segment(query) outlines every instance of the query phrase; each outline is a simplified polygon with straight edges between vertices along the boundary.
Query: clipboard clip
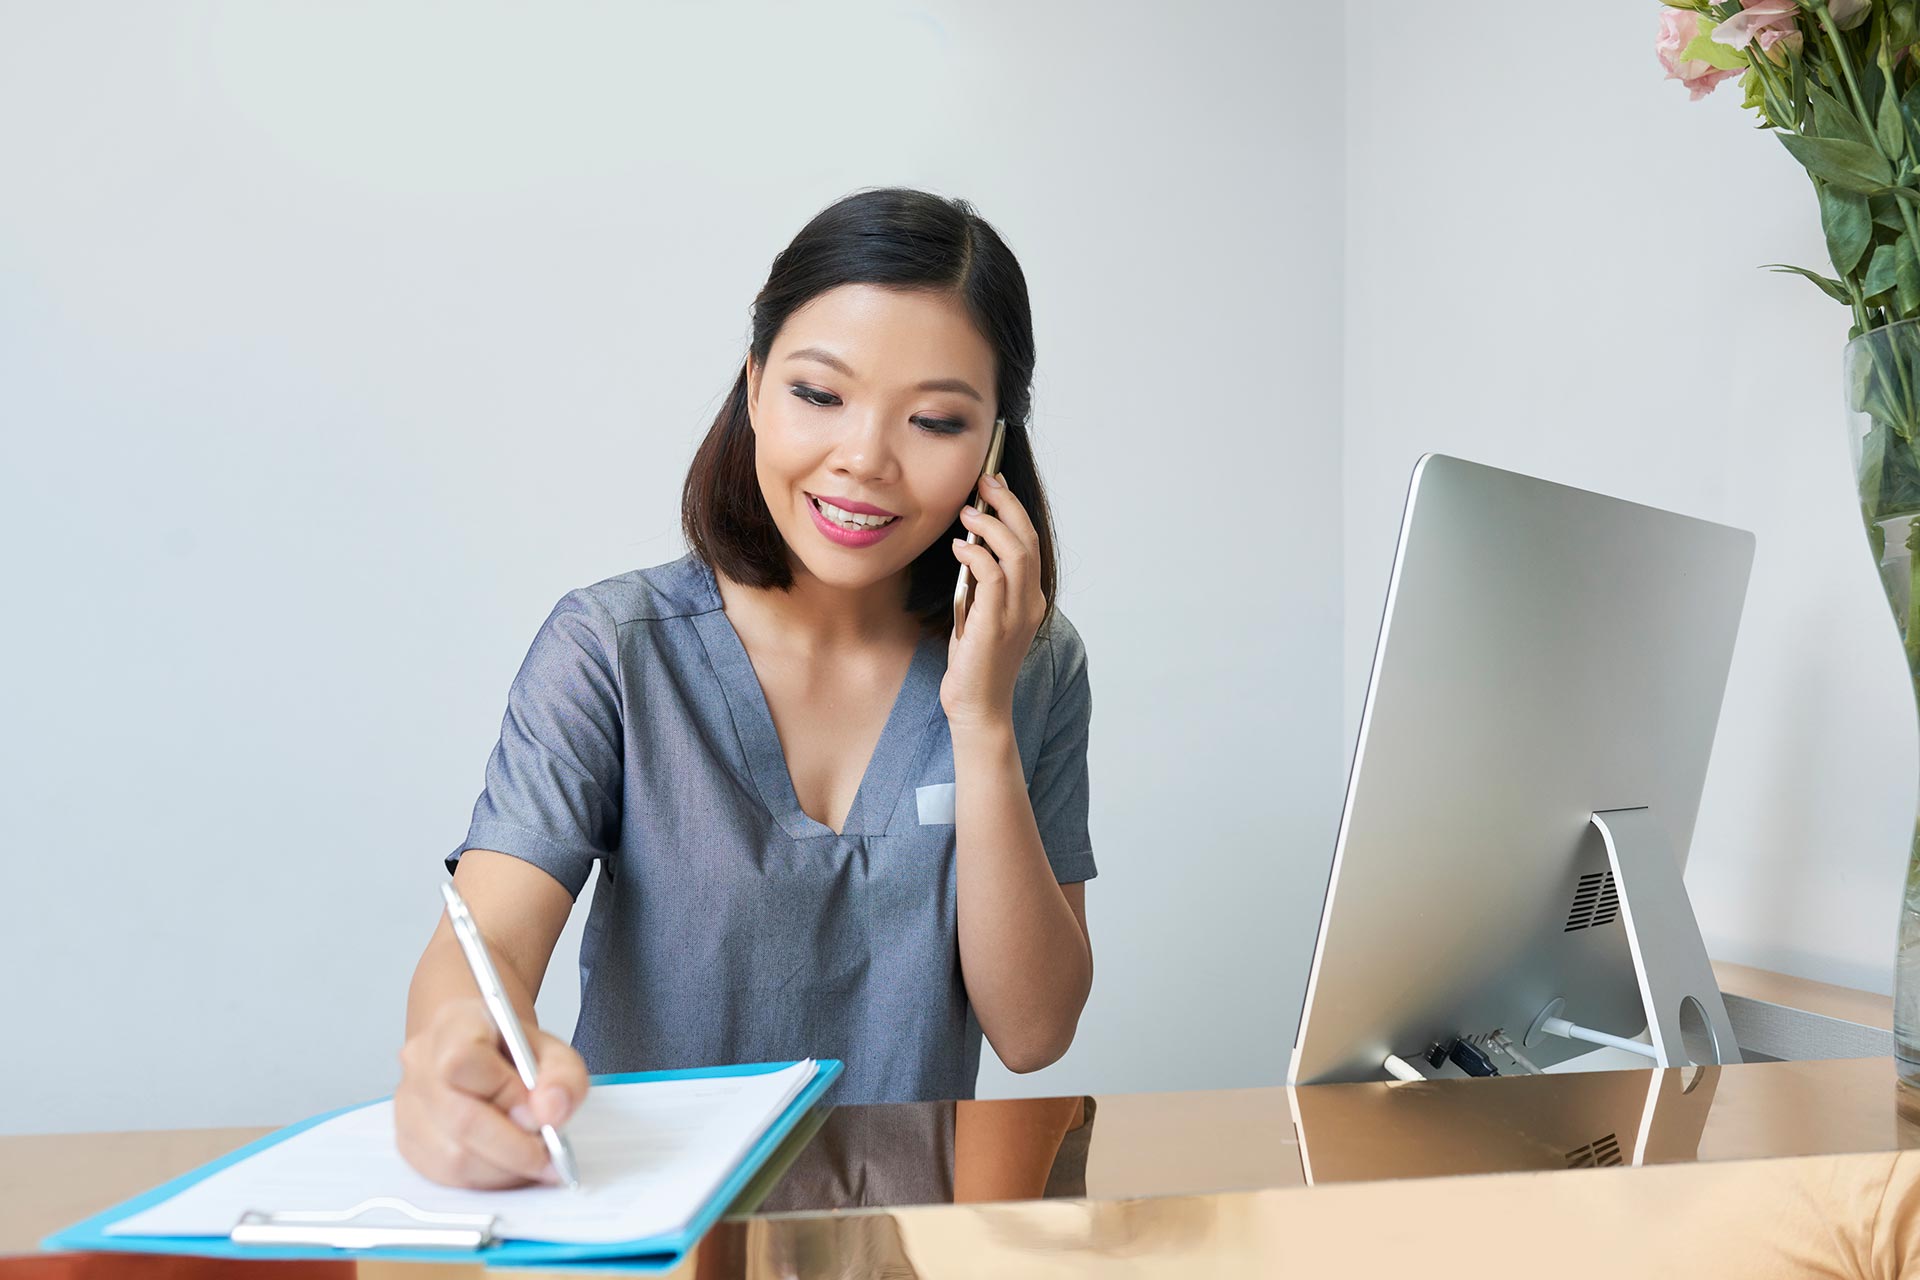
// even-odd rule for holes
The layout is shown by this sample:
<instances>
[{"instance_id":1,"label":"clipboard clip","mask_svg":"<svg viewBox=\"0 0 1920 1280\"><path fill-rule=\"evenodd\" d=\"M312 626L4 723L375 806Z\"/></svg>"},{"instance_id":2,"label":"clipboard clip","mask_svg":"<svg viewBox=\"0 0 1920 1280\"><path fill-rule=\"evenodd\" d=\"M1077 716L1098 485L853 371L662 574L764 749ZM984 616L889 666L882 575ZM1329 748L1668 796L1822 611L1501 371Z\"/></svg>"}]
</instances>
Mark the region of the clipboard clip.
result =
<instances>
[{"instance_id":1,"label":"clipboard clip","mask_svg":"<svg viewBox=\"0 0 1920 1280\"><path fill-rule=\"evenodd\" d=\"M428 1212L396 1197L374 1197L340 1211L265 1212L256 1210L244 1212L229 1234L232 1242L254 1244L309 1244L351 1249L390 1246L479 1250L496 1242L496 1216Z\"/></svg>"}]
</instances>

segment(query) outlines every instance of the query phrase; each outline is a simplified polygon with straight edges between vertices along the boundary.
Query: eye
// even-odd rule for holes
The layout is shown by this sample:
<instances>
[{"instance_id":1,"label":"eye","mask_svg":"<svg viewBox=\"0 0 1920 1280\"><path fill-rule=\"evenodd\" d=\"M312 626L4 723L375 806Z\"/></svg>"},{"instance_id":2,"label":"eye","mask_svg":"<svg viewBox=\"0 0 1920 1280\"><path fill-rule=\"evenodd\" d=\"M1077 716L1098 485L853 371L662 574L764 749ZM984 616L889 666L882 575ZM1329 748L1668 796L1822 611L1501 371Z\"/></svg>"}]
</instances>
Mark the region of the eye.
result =
<instances>
[{"instance_id":1,"label":"eye","mask_svg":"<svg viewBox=\"0 0 1920 1280\"><path fill-rule=\"evenodd\" d=\"M910 420L931 434L952 435L966 431L966 421L921 415ZM838 396L801 384L790 384L791 394L816 407L830 407L839 403Z\"/></svg>"}]
</instances>

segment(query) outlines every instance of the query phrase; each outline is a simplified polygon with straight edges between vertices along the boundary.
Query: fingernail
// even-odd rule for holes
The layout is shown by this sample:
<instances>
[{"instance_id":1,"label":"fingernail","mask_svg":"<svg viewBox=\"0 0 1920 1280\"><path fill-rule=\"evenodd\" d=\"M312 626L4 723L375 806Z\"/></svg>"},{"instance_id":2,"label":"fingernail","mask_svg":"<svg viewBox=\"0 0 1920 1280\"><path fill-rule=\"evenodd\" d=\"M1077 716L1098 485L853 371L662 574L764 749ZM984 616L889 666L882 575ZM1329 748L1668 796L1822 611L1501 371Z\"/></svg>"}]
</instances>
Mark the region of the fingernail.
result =
<instances>
[{"instance_id":1,"label":"fingernail","mask_svg":"<svg viewBox=\"0 0 1920 1280\"><path fill-rule=\"evenodd\" d=\"M998 474L986 476L986 483L991 487L997 488L1003 487L1004 483Z\"/></svg>"},{"instance_id":2,"label":"fingernail","mask_svg":"<svg viewBox=\"0 0 1920 1280\"><path fill-rule=\"evenodd\" d=\"M513 1106L509 1113L510 1117L517 1125L530 1132L537 1131L540 1126L531 1109L524 1102Z\"/></svg>"},{"instance_id":3,"label":"fingernail","mask_svg":"<svg viewBox=\"0 0 1920 1280\"><path fill-rule=\"evenodd\" d=\"M954 547L959 548L968 545L964 539L958 538L951 539Z\"/></svg>"},{"instance_id":4,"label":"fingernail","mask_svg":"<svg viewBox=\"0 0 1920 1280\"><path fill-rule=\"evenodd\" d=\"M537 1092L536 1097L540 1109L549 1115L557 1117L563 1116L569 1105L567 1093L557 1088L549 1087Z\"/></svg>"}]
</instances>

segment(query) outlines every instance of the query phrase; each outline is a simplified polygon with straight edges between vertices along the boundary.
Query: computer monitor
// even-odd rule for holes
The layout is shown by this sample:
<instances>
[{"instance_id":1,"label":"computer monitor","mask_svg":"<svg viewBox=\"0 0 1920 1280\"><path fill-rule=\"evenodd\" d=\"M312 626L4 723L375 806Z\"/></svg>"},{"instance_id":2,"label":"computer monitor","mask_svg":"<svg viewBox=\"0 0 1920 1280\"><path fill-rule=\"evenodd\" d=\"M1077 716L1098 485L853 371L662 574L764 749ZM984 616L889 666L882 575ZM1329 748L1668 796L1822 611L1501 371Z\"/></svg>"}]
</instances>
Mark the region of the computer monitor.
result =
<instances>
[{"instance_id":1,"label":"computer monitor","mask_svg":"<svg viewBox=\"0 0 1920 1280\"><path fill-rule=\"evenodd\" d=\"M1751 567L1754 540L1749 532L1442 455L1426 454L1413 468L1290 1071L1292 1083L1380 1080L1440 1044L1503 1032L1532 1067L1549 1067L1592 1049L1592 1044L1539 1032L1549 1016L1626 1041L1649 1032L1662 1061L1680 1061L1673 995L1689 991L1713 1012L1705 1031L1717 1061L1739 1060L1681 883Z\"/></svg>"}]
</instances>

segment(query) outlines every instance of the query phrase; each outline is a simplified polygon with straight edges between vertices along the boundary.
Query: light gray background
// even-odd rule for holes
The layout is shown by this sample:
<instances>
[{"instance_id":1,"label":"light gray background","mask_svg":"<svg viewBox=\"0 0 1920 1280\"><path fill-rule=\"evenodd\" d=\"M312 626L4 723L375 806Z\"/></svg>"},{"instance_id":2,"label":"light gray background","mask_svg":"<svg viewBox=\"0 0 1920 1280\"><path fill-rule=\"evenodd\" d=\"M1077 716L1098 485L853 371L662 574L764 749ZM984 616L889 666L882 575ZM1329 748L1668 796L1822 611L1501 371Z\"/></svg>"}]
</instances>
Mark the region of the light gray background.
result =
<instances>
[{"instance_id":1,"label":"light gray background","mask_svg":"<svg viewBox=\"0 0 1920 1280\"><path fill-rule=\"evenodd\" d=\"M1065 543L1063 603L1088 640L1092 676L1095 990L1071 1054L1031 1077L983 1067L985 1096L1270 1084L1284 1076L1408 471L1430 447L1755 529L1760 549L1688 878L1714 954L1885 991L1914 784L1916 735L1900 655L1855 519L1839 406L1840 307L1756 263L1823 261L1810 188L1776 142L1752 130L1731 87L1696 105L1653 62L1657 5L1510 7L1268 5L463 6L55 8L0 1L0 531L7 596L0 692L0 1022L24 1051L0 1055L0 1132L282 1122L391 1089L408 975L434 919L439 858L463 833L514 670L551 602L571 586L678 555L677 485L745 349L747 306L773 255L817 208L860 186L907 183L973 199L1023 258L1039 330L1036 436ZM540 1000L544 1023L571 1024L578 912Z\"/></svg>"},{"instance_id":2,"label":"light gray background","mask_svg":"<svg viewBox=\"0 0 1920 1280\"><path fill-rule=\"evenodd\" d=\"M1283 1075L1339 804L1339 196L1339 13L1322 8L983 4L694 5L30 6L0 8L0 477L8 625L0 629L5 806L0 936L0 1132L277 1123L391 1090L409 975L436 917L441 856L463 835L514 672L551 603L569 588L679 555L678 494L687 463L745 353L749 304L772 258L817 209L860 187L901 182L969 198L1006 235L1028 274L1037 327L1036 439L1065 547L1063 606L1085 635L1093 684L1096 989L1069 1057L1032 1077L983 1067L983 1095L1250 1085ZM539 1001L544 1025L572 1025L579 910ZM1304 75L1272 77L1272 51L1291 41L1315 50Z\"/></svg>"}]
</instances>

